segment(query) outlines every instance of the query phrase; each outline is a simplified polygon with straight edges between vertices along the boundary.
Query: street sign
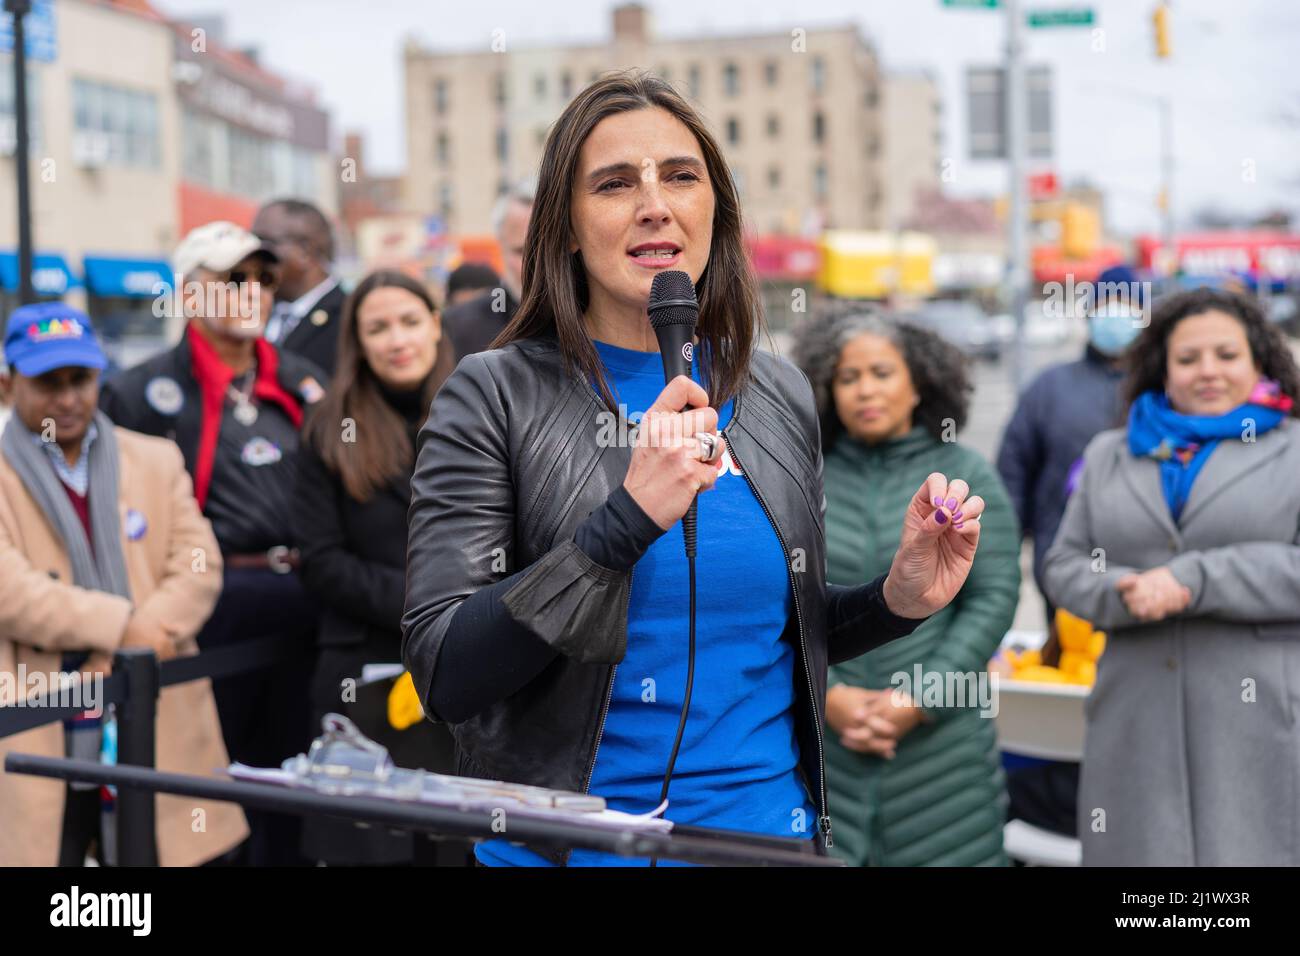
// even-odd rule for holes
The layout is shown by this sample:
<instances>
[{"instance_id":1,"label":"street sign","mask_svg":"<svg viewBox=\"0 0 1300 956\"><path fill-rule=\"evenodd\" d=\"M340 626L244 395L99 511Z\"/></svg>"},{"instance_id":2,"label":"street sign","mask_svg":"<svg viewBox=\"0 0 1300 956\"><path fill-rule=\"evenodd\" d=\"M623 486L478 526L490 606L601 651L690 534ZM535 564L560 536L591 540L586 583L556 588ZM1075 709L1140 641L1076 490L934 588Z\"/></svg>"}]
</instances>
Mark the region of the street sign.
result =
<instances>
[{"instance_id":1,"label":"street sign","mask_svg":"<svg viewBox=\"0 0 1300 956\"><path fill-rule=\"evenodd\" d=\"M968 67L966 79L967 97L967 121L970 155L973 160L1002 159L1007 158L1006 133L1005 68L998 67ZM1026 117L1026 155L1032 159L1050 159L1052 155L1053 135L1052 112L1052 86L1050 65L1040 64L1026 67L1025 74L1027 104Z\"/></svg>"},{"instance_id":2,"label":"street sign","mask_svg":"<svg viewBox=\"0 0 1300 956\"><path fill-rule=\"evenodd\" d=\"M57 57L57 37L54 0L32 0L31 10L24 19L27 58L31 60L45 62L54 62ZM13 53L13 22L12 15L0 9L0 53Z\"/></svg>"},{"instance_id":3,"label":"street sign","mask_svg":"<svg viewBox=\"0 0 1300 956\"><path fill-rule=\"evenodd\" d=\"M1027 25L1033 28L1064 26L1088 26L1094 24L1094 11L1089 8L1068 8L1066 9L1057 9L1029 11L1027 15Z\"/></svg>"}]
</instances>

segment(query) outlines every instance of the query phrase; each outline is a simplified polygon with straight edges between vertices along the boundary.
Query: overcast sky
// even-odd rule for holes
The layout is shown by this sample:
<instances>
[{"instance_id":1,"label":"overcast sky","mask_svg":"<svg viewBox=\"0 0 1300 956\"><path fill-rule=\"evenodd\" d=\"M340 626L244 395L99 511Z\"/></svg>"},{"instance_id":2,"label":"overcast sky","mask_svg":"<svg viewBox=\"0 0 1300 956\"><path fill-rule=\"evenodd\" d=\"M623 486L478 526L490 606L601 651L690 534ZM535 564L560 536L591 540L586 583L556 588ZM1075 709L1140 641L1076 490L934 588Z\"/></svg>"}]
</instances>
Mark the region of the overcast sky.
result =
<instances>
[{"instance_id":1,"label":"overcast sky","mask_svg":"<svg viewBox=\"0 0 1300 956\"><path fill-rule=\"evenodd\" d=\"M1168 92L1173 97L1176 159L1175 210L1181 219L1205 205L1247 213L1282 207L1300 214L1300 4L1293 0L1175 0L1172 59L1155 60L1150 16L1155 0L1025 0L1029 9L1092 6L1104 51L1089 28L1027 29L1030 61L1051 63L1054 71L1055 169L1066 184L1085 175L1106 191L1111 228L1122 233L1156 229L1159 221L1154 205L1160 166L1158 112L1150 97ZM154 0L159 9L180 18L223 11L229 43L258 46L266 66L311 84L333 116L336 142L345 130L359 129L366 135L368 163L375 172L399 172L405 163L400 47L408 34L436 49L487 49L493 30L501 28L510 47L601 41L610 37L610 0L448 2L444 0ZM931 69L939 80L945 109L943 154L954 159L955 194L994 194L1006 188L1003 164L968 160L963 85L966 66L995 64L1003 56L1005 15L995 11L951 9L936 0L707 0L660 0L650 3L656 32L662 37L692 37L857 23L888 69Z\"/></svg>"}]
</instances>

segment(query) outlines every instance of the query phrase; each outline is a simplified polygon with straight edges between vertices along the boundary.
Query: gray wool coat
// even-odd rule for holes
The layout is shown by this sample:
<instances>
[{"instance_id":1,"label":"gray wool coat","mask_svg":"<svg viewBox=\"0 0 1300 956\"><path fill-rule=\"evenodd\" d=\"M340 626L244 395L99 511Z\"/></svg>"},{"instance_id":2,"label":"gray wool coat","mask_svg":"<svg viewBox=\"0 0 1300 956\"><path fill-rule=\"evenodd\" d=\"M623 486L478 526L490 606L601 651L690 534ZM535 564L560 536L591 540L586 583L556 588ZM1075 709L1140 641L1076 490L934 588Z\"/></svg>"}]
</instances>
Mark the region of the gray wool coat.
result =
<instances>
[{"instance_id":1,"label":"gray wool coat","mask_svg":"<svg viewBox=\"0 0 1300 956\"><path fill-rule=\"evenodd\" d=\"M1158 462L1130 454L1124 429L1101 432L1087 447L1082 477L1044 564L1048 598L1107 632L1108 640L1085 711L1087 726L1079 794L1079 830L1085 865L1300 865L1300 471L1300 422L1289 418L1254 441L1223 440L1210 455L1197 478L1177 527L1162 494ZM1183 613L1141 625L1128 612L1114 585L1121 575L1165 565L1191 591L1193 601Z\"/></svg>"}]
</instances>

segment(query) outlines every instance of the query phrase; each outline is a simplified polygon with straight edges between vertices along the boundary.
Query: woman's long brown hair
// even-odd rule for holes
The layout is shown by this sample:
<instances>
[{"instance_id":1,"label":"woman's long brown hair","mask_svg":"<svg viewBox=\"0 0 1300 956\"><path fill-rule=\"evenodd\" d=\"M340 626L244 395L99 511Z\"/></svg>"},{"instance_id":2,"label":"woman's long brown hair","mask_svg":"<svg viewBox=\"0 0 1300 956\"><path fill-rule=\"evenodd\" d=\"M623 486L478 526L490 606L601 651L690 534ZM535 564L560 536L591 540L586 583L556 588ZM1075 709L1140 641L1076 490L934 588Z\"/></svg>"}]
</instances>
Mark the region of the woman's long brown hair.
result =
<instances>
[{"instance_id":1,"label":"woman's long brown hair","mask_svg":"<svg viewBox=\"0 0 1300 956\"><path fill-rule=\"evenodd\" d=\"M411 470L415 454L402 416L386 401L360 344L357 316L361 304L370 293L381 288L397 287L415 295L437 316L438 309L429 291L420 283L400 271L380 270L366 276L346 300L341 313L336 371L326 396L311 414L304 429L304 439L318 452L326 468L338 475L350 497L364 503L387 482ZM426 409L454 366L451 344L444 328L432 370L424 382L422 403ZM351 441L344 441L344 422L352 419Z\"/></svg>"},{"instance_id":2,"label":"woman's long brown hair","mask_svg":"<svg viewBox=\"0 0 1300 956\"><path fill-rule=\"evenodd\" d=\"M729 168L715 140L698 114L668 83L652 73L634 70L608 75L582 90L554 123L547 138L539 169L538 186L525 244L520 308L492 345L493 349L527 337L554 335L568 370L593 383L610 411L617 411L596 350L582 320L589 301L581 253L569 253L571 194L583 143L598 123L612 114L656 107L669 111L693 132L702 153L716 201L709 261L695 288L701 311L696 331L703 348L695 353L711 356L706 376L712 406L718 408L735 395L748 377L756 330L762 318L756 280L743 242L741 208Z\"/></svg>"}]
</instances>

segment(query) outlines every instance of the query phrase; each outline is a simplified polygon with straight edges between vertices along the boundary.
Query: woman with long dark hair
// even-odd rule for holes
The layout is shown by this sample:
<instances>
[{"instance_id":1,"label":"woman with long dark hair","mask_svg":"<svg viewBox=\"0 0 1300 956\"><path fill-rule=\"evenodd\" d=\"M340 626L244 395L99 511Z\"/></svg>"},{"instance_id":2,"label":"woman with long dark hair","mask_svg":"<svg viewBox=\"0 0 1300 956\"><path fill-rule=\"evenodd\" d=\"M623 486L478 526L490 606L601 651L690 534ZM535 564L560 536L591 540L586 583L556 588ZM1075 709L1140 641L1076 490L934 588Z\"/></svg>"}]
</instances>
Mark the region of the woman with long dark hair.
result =
<instances>
[{"instance_id":1,"label":"woman with long dark hair","mask_svg":"<svg viewBox=\"0 0 1300 956\"><path fill-rule=\"evenodd\" d=\"M962 352L933 332L870 312L828 309L798 330L797 361L810 379L821 416L825 467L828 581L856 585L889 569L912 492L931 470L968 475L982 489L985 500L980 547L964 587L950 604L905 638L830 668L826 715L828 788L838 815L834 853L855 866L1006 865L1002 836L1007 800L990 705L991 693L986 667L1014 618L1020 585L1018 525L1007 494L995 471L981 455L955 440L967 417L972 387ZM934 679L942 686L961 680L962 700L941 700L924 689Z\"/></svg>"},{"instance_id":2,"label":"woman with long dark hair","mask_svg":"<svg viewBox=\"0 0 1300 956\"><path fill-rule=\"evenodd\" d=\"M1128 354L1128 426L1101 433L1088 445L1081 474L1044 567L1048 598L1109 634L1085 708L1087 727L1079 793L1078 824L1085 865L1300 865L1300 837L1295 824L1300 776L1300 737L1294 720L1300 685L1300 432L1300 376L1286 340L1253 300L1241 295L1202 288L1161 299Z\"/></svg>"},{"instance_id":3,"label":"woman with long dark hair","mask_svg":"<svg viewBox=\"0 0 1300 956\"><path fill-rule=\"evenodd\" d=\"M526 245L520 308L491 350L464 358L439 395L423 430L412 487L404 655L427 713L453 726L461 773L601 795L612 809L648 814L668 799L666 816L675 822L799 838L809 852L832 841L823 774L822 716L827 661L846 659L903 634L952 599L966 577L977 545L982 500L961 479L932 473L912 498L897 558L887 575L855 588L828 587L824 577L820 437L808 381L789 363L754 349L760 302L742 241L740 204L723 155L699 116L669 85L651 74L610 75L579 93L553 125L545 147ZM700 302L692 377L679 376L666 386L646 304L655 275L666 270L686 272ZM496 865L628 863L600 853L514 846L503 839L477 846L479 861ZM688 577L680 519L699 495L697 645L690 670ZM726 450L719 461L707 452L720 427Z\"/></svg>"},{"instance_id":4,"label":"woman with long dark hair","mask_svg":"<svg viewBox=\"0 0 1300 956\"><path fill-rule=\"evenodd\" d=\"M311 686L314 726L319 733L320 717L358 699L355 689L365 665L397 662L401 655L400 623L405 593L406 520L416 434L437 391L455 362L443 341L438 308L425 287L399 271L377 271L365 277L347 299L341 313L336 372L328 392L305 425L294 514L301 554L301 575L306 588L322 607L318 658ZM398 863L412 860L412 837L328 820L308 819L304 825L304 854L312 859L333 863ZM380 738L400 765L450 771L451 743L445 729L422 721L401 732L386 726Z\"/></svg>"}]
</instances>

